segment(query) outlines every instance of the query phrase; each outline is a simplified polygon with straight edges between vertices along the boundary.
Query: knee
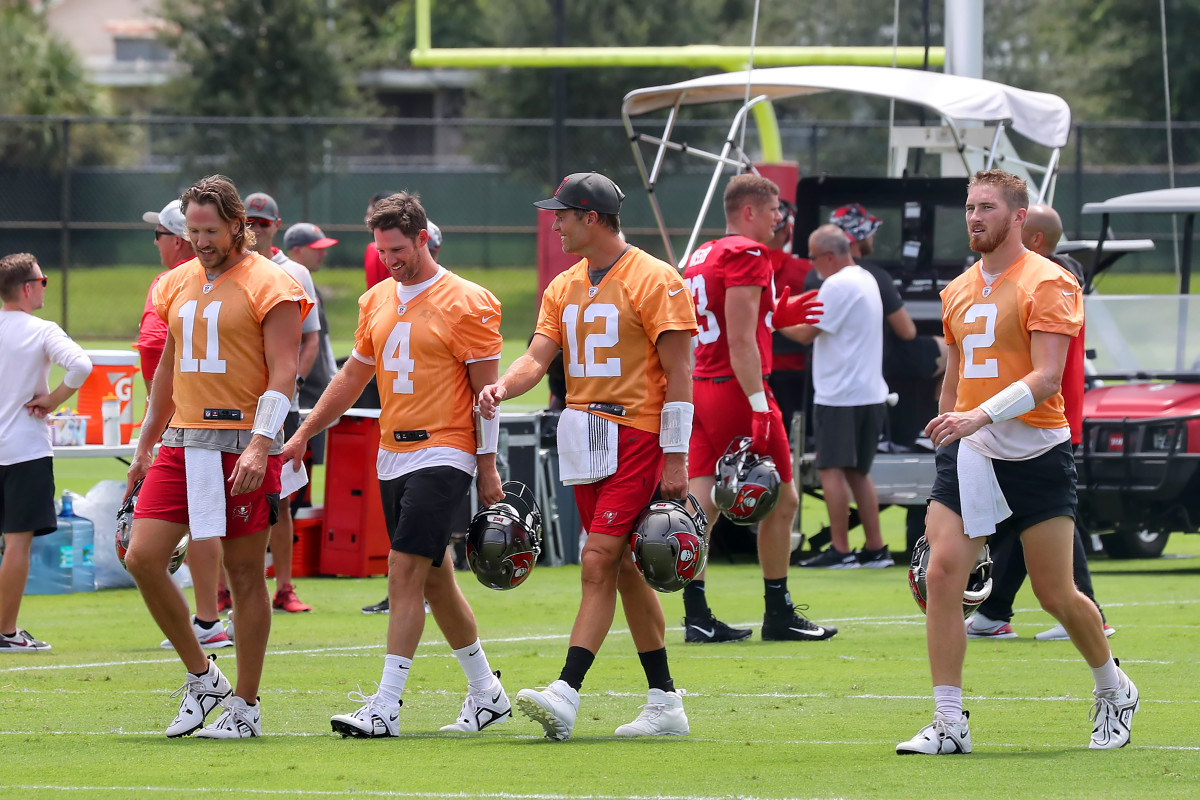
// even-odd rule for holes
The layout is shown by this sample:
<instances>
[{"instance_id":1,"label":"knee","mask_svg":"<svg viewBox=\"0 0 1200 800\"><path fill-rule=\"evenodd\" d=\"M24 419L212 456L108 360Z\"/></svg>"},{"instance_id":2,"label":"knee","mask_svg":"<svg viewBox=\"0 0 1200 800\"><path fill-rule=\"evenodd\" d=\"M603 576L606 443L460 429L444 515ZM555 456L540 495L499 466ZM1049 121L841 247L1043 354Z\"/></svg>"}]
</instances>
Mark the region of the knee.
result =
<instances>
[{"instance_id":1,"label":"knee","mask_svg":"<svg viewBox=\"0 0 1200 800\"><path fill-rule=\"evenodd\" d=\"M1083 597L1073 586L1053 587L1038 586L1034 585L1034 592L1042 609L1057 619L1061 619L1064 615L1069 613L1077 603L1078 599Z\"/></svg>"},{"instance_id":2,"label":"knee","mask_svg":"<svg viewBox=\"0 0 1200 800\"><path fill-rule=\"evenodd\" d=\"M139 583L146 578L160 574L167 575L167 565L165 561L154 557L145 549L131 549L126 554L124 565L128 573Z\"/></svg>"},{"instance_id":3,"label":"knee","mask_svg":"<svg viewBox=\"0 0 1200 800\"><path fill-rule=\"evenodd\" d=\"M614 583L620 570L621 561L624 551L620 550L614 553L596 548L586 548L581 556L581 580L585 585L589 584L598 585Z\"/></svg>"}]
</instances>

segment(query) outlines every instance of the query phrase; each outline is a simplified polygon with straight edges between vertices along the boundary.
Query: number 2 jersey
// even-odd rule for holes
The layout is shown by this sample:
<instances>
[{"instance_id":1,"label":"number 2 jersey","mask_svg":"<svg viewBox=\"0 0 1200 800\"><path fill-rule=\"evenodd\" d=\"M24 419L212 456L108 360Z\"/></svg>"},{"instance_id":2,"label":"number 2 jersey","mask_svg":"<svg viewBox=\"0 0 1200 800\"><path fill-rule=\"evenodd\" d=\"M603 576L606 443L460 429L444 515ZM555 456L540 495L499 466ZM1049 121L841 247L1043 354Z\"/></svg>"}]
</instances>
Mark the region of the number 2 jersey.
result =
<instances>
[{"instance_id":1,"label":"number 2 jersey","mask_svg":"<svg viewBox=\"0 0 1200 800\"><path fill-rule=\"evenodd\" d=\"M695 351L694 376L706 378L734 376L730 359L725 310L726 293L729 288L745 286L762 288L755 334L763 374L769 374L772 366L772 336L765 319L773 308L773 269L766 246L742 235L728 235L701 245L690 258L684 276L694 298L699 329Z\"/></svg>"},{"instance_id":2,"label":"number 2 jersey","mask_svg":"<svg viewBox=\"0 0 1200 800\"><path fill-rule=\"evenodd\" d=\"M667 380L654 342L666 331L697 331L696 318L692 298L675 268L635 247L630 247L593 288L589 278L586 258L554 278L544 293L536 330L562 347L567 389L566 406L589 411L589 404L600 403L622 407L624 416L591 408L599 416L652 433L658 433Z\"/></svg>"},{"instance_id":3,"label":"number 2 jersey","mask_svg":"<svg viewBox=\"0 0 1200 800\"><path fill-rule=\"evenodd\" d=\"M1031 333L1037 331L1077 337L1083 323L1083 306L1080 288L1074 277L1049 260L1032 252L1027 252L1002 272L989 287L985 282L979 261L942 290L943 323L947 345L958 345L962 354L959 366L956 412L970 410L1032 371ZM1067 427L1062 394L1058 393L1018 419L1035 428L1052 429Z\"/></svg>"},{"instance_id":4,"label":"number 2 jersey","mask_svg":"<svg viewBox=\"0 0 1200 800\"><path fill-rule=\"evenodd\" d=\"M303 318L312 308L312 303L300 285L277 264L254 252L210 282L198 259L193 259L164 274L153 289L154 309L167 324L176 349L173 370L173 398L176 410L170 424L174 428L202 428L247 430L252 429L258 400L268 387L269 374L264 352L262 322L268 312L283 302L299 302ZM205 409L240 413L240 419L230 419L231 413L205 416Z\"/></svg>"},{"instance_id":5,"label":"number 2 jersey","mask_svg":"<svg viewBox=\"0 0 1200 800\"><path fill-rule=\"evenodd\" d=\"M375 367L381 403L380 428L380 449L403 454L435 447L447 447L470 454L471 463L475 456L474 397L467 366L469 362L499 359L502 350L500 303L490 291L442 268L426 289L404 303L397 294L398 284L390 278L375 285L359 298L359 321L354 344L354 357ZM424 431L428 438L416 439L404 432Z\"/></svg>"}]
</instances>

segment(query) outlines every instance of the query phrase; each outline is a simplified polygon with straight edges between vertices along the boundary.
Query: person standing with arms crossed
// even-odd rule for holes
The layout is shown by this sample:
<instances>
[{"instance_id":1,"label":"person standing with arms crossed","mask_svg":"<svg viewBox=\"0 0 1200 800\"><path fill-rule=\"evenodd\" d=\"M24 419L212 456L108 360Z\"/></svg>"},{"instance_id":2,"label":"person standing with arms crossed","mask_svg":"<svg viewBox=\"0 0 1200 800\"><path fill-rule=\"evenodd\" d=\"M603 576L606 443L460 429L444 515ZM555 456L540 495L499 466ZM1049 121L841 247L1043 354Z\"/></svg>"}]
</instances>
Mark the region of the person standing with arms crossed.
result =
<instances>
[{"instance_id":1,"label":"person standing with arms crossed","mask_svg":"<svg viewBox=\"0 0 1200 800\"><path fill-rule=\"evenodd\" d=\"M969 182L965 208L970 247L982 258L942 291L943 323L950 354L937 417L924 430L937 448L936 475L928 511L926 534L930 546L926 630L935 704L934 721L896 748L898 754L940 755L972 752L968 719L962 703L962 673L967 637L962 618L963 593L984 541L1003 520L1021 534L1030 581L1042 607L1062 624L1092 671L1095 684L1090 749L1116 749L1128 743L1140 693L1112 657L1097 607L1075 587L1071 567L1076 473L1060 387L1069 344L1084 322L1080 285L1060 267L1022 246L1022 227L1029 203L1025 181L1001 170L978 171Z\"/></svg>"},{"instance_id":2,"label":"person standing with arms crossed","mask_svg":"<svg viewBox=\"0 0 1200 800\"><path fill-rule=\"evenodd\" d=\"M277 512L281 473L282 427L295 386L302 319L312 308L300 284L251 249L254 243L235 185L222 175L202 179L182 194L181 207L197 258L163 276L154 290L155 309L171 327L160 369L155 377L139 443L129 469L127 497L142 477L126 564L157 624L174 646L187 672L178 714L165 731L170 738L194 733L206 738L244 738L262 735L258 692L271 622L270 598L265 581L265 555L269 532ZM189 530L193 539L221 537L225 568L238 612L237 685L233 688L214 662L210 664L193 632L185 598L166 572L171 551ZM205 728L205 716L220 703L226 711ZM152 455L161 434L162 448Z\"/></svg>"},{"instance_id":3,"label":"person standing with arms crossed","mask_svg":"<svg viewBox=\"0 0 1200 800\"><path fill-rule=\"evenodd\" d=\"M583 259L553 280L544 293L537 327L529 348L496 383L485 387L478 397L482 416L493 419L502 400L522 395L538 384L561 347L566 365L566 406L559 423L559 449L564 482L572 483L587 537L581 556L582 597L560 678L543 690L522 689L517 697L518 710L543 726L546 737L559 742L571 736L579 709L579 690L611 626L618 594L649 686L648 701L637 719L616 729L616 736L686 735L690 732L680 693L675 690L665 647L665 618L659 599L631 562L630 536L639 515L658 490L667 499L683 499L687 489L687 451L692 422L690 340L698 328L690 295L675 269L625 242L620 232L619 212L624 195L614 182L599 173L577 173L566 176L552 198L534 204L553 211L563 250ZM564 452L579 454L578 460L562 456ZM590 457L599 448L606 458Z\"/></svg>"},{"instance_id":4,"label":"person standing with arms crossed","mask_svg":"<svg viewBox=\"0 0 1200 800\"><path fill-rule=\"evenodd\" d=\"M44 306L47 279L32 253L17 253L0 258L0 375L5 376L0 398L0 534L4 539L4 556L0 563L0 654L48 651L53 647L16 626L28 576L33 538L57 531L52 438L46 418L82 386L93 368L85 352L55 323L35 317L32 312ZM50 392L48 378L52 363L67 370L60 385Z\"/></svg>"},{"instance_id":5,"label":"person standing with arms crossed","mask_svg":"<svg viewBox=\"0 0 1200 800\"><path fill-rule=\"evenodd\" d=\"M781 216L778 185L759 175L745 174L731 178L724 194L726 236L700 245L689 259L684 275L696 305L699 326L693 374L693 388L696 411L689 449L689 491L696 496L712 525L718 517L712 498L716 462L735 438L752 437L751 452L773 458L781 478L778 501L768 516L760 522L757 538L759 560L763 575L765 612L761 632L763 640L817 641L829 639L837 633L837 627L816 625L795 610L787 587L792 523L800 500L793 482L790 448L780 409L766 383L771 371L771 328L816 321L811 304L814 292L777 307L773 293L773 266L767 250ZM707 605L704 573L683 588L685 641L695 643L737 641L750 637L751 629L735 629L718 620Z\"/></svg>"}]
</instances>

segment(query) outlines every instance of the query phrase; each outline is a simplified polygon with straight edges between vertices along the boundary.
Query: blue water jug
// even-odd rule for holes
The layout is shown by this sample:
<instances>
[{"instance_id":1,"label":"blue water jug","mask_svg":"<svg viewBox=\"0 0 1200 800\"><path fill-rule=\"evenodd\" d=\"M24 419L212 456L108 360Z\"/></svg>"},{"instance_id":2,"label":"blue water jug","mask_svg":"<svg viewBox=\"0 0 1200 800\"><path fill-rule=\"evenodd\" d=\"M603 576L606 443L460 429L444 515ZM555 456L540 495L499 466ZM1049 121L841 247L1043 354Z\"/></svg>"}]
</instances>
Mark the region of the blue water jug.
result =
<instances>
[{"instance_id":1,"label":"blue water jug","mask_svg":"<svg viewBox=\"0 0 1200 800\"><path fill-rule=\"evenodd\" d=\"M92 521L78 516L74 513L72 495L64 491L62 502L62 510L58 518L59 531L70 531L72 543L72 584L74 592L95 591L94 558L94 525Z\"/></svg>"},{"instance_id":2,"label":"blue water jug","mask_svg":"<svg viewBox=\"0 0 1200 800\"><path fill-rule=\"evenodd\" d=\"M58 528L54 533L34 537L30 555L30 566L25 593L32 595L59 594L73 592L74 545L73 538L72 520L59 517Z\"/></svg>"}]
</instances>

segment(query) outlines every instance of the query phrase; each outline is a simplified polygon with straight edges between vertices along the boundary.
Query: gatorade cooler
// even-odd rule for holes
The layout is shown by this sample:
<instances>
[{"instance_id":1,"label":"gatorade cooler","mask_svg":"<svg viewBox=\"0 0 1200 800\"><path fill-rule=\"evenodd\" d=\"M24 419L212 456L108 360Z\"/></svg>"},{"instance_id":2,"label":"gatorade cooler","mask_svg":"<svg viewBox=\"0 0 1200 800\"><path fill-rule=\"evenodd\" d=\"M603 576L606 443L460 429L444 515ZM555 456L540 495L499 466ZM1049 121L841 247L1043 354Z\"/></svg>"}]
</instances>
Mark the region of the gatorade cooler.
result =
<instances>
[{"instance_id":1,"label":"gatorade cooler","mask_svg":"<svg viewBox=\"0 0 1200 800\"><path fill-rule=\"evenodd\" d=\"M114 394L120 403L120 416L121 444L129 444L133 427L133 411L132 407L133 383L139 356L135 351L111 350L90 350L85 352L93 363L93 371L78 392L77 413L89 418L86 435L86 444L103 444L102 404L106 395Z\"/></svg>"}]
</instances>

